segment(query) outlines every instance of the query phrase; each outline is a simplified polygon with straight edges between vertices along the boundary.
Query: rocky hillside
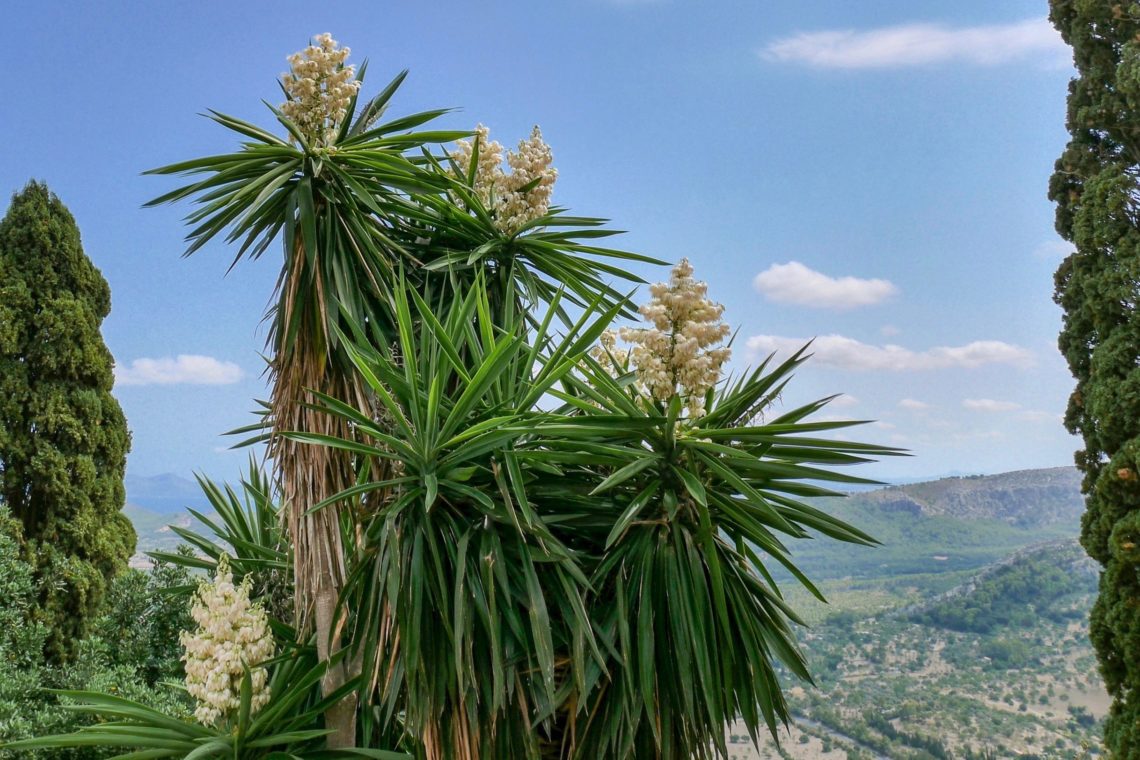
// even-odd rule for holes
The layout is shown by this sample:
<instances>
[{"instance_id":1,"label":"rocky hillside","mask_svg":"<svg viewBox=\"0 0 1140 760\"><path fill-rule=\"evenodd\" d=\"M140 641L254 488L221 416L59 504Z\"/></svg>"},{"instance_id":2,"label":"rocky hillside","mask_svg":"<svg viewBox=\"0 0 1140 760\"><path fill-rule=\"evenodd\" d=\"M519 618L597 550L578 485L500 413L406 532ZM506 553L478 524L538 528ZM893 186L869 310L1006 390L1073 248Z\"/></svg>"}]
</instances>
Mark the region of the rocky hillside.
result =
<instances>
[{"instance_id":1,"label":"rocky hillside","mask_svg":"<svg viewBox=\"0 0 1140 760\"><path fill-rule=\"evenodd\" d=\"M881 543L875 549L826 539L790 542L790 551L800 567L812 578L873 577L895 574L977 569L1005 557L1015 550L1045 541L1077 537L1084 505L1079 489L1080 477L1073 467L1011 472L992 476L951 477L927 482L895 486L815 501L815 505L873 536Z\"/></svg>"},{"instance_id":2,"label":"rocky hillside","mask_svg":"<svg viewBox=\"0 0 1140 760\"><path fill-rule=\"evenodd\" d=\"M1080 475L1075 468L1068 467L1011 472L988 476L951 477L928 482L890 487L849 497L886 510L930 517L942 516L963 519L991 519L1022 528L1030 528L1078 524L1084 505L1080 490Z\"/></svg>"}]
</instances>

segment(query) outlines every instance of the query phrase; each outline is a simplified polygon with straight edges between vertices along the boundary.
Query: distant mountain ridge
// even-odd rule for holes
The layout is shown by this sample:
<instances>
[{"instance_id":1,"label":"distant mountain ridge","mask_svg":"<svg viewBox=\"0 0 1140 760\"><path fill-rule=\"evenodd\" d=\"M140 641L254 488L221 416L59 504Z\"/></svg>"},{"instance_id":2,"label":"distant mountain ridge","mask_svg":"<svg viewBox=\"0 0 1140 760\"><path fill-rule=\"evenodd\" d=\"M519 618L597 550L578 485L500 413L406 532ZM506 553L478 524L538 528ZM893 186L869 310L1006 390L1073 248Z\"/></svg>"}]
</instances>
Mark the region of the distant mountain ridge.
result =
<instances>
[{"instance_id":1,"label":"distant mountain ridge","mask_svg":"<svg viewBox=\"0 0 1140 760\"><path fill-rule=\"evenodd\" d=\"M858 500L890 510L896 510L916 515L998 519L1013 525L1028 527L1076 520L1085 507L1080 492L1081 475L1073 466L1043 469L1023 470L991 475L953 476L932 480L892 485L872 490L861 489L848 495L845 500ZM127 476L125 480L128 503L152 512L165 514L182 513L186 507L204 507L209 505L196 481L171 473L152 476Z\"/></svg>"},{"instance_id":2,"label":"distant mountain ridge","mask_svg":"<svg viewBox=\"0 0 1140 760\"><path fill-rule=\"evenodd\" d=\"M167 473L154 476L139 477L128 474L125 479L125 484L128 504L146 511L166 515L183 515L187 507L198 509L208 507L208 502L196 481L173 474Z\"/></svg>"},{"instance_id":3,"label":"distant mountain ridge","mask_svg":"<svg viewBox=\"0 0 1140 760\"><path fill-rule=\"evenodd\" d=\"M950 477L928 482L894 486L847 497L882 509L929 517L949 517L959 519L994 519L1020 528L1030 528L1078 524L1085 505L1080 491L1081 475L1074 467L1060 467L1047 469L1025 470L985 476Z\"/></svg>"},{"instance_id":4,"label":"distant mountain ridge","mask_svg":"<svg viewBox=\"0 0 1140 760\"><path fill-rule=\"evenodd\" d=\"M878 577L897 574L976 569L995 561L1020 548L1045 541L1077 538L1084 509L1079 473L1072 467L1009 472L995 475L950 477L932 481L901 485L812 500L812 505L864 531L880 543L873 548L843 543L820 537L816 540L789 542L789 551L801 569L813 578Z\"/></svg>"}]
</instances>

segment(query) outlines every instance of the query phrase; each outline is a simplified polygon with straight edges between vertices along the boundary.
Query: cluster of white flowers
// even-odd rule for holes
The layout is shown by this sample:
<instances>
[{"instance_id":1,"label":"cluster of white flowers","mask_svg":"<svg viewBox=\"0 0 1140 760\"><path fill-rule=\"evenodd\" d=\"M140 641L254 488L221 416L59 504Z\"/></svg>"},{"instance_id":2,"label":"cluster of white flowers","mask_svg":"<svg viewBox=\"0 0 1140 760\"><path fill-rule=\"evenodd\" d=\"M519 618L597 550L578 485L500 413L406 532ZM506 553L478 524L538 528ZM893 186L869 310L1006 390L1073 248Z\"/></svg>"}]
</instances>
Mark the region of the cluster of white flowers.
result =
<instances>
[{"instance_id":1,"label":"cluster of white flowers","mask_svg":"<svg viewBox=\"0 0 1140 760\"><path fill-rule=\"evenodd\" d=\"M289 99L281 106L282 113L296 124L312 147L330 146L334 143L342 121L346 118L349 104L361 85L354 77L354 66L343 65L350 52L349 47L339 48L329 33L317 36L313 44L287 58L292 70L282 75L283 87Z\"/></svg>"},{"instance_id":2,"label":"cluster of white flowers","mask_svg":"<svg viewBox=\"0 0 1140 760\"><path fill-rule=\"evenodd\" d=\"M606 329L599 338L599 343L590 350L590 354L594 360L598 362L602 369L614 376L619 375L619 368L615 363L614 359L620 357L616 344L617 340L617 333L610 329Z\"/></svg>"},{"instance_id":3,"label":"cluster of white flowers","mask_svg":"<svg viewBox=\"0 0 1140 760\"><path fill-rule=\"evenodd\" d=\"M471 164L475 151L475 146L478 145L478 155L477 166L474 173L473 188L486 208L492 211L493 199L503 178L503 148L500 142L489 140L489 128L480 123L475 130L475 140L457 140L457 149L449 153L464 180L471 171Z\"/></svg>"},{"instance_id":4,"label":"cluster of white flowers","mask_svg":"<svg viewBox=\"0 0 1140 760\"><path fill-rule=\"evenodd\" d=\"M676 394L682 395L691 417L704 414L704 399L706 392L716 384L731 352L727 347L713 348L729 335L730 329L722 320L723 306L707 299L707 285L692 278L693 268L686 258L672 269L670 283L657 283L651 287L652 300L640 308L641 315L654 326L650 329L622 328L620 337L633 345L630 356L642 386L656 398L666 402Z\"/></svg>"},{"instance_id":5,"label":"cluster of white flowers","mask_svg":"<svg viewBox=\"0 0 1140 760\"><path fill-rule=\"evenodd\" d=\"M517 151L507 151L506 161L511 170L508 175L503 168L503 147L499 142L489 140L489 129L481 124L476 127L475 141L460 140L451 154L463 178L468 175L477 142L479 155L474 175L473 188L486 209L490 212L496 228L509 234L547 213L558 171L551 166L552 154L550 147L543 139L539 127L535 125L529 138L519 142Z\"/></svg>"},{"instance_id":6,"label":"cluster of white flowers","mask_svg":"<svg viewBox=\"0 0 1140 760\"><path fill-rule=\"evenodd\" d=\"M182 659L185 664L187 692L198 701L194 716L202 725L217 725L236 714L241 702L241 685L246 667L250 672L252 691L251 714L268 704L270 694L267 684L267 669L259 666L273 656L274 644L264 609L250 601L248 582L235 586L227 560L224 554L218 563L214 582L201 582L190 611L199 628L193 633L181 632L180 642L185 651Z\"/></svg>"}]
</instances>

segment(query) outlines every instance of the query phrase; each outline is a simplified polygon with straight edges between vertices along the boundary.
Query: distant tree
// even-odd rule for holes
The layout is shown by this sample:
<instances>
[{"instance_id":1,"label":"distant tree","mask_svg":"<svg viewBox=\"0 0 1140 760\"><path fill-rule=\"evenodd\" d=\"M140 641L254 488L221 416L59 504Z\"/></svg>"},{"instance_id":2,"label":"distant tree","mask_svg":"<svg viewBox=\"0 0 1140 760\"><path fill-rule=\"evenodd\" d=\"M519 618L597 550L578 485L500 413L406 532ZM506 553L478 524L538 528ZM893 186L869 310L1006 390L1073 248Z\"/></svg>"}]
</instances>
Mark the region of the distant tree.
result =
<instances>
[{"instance_id":1,"label":"distant tree","mask_svg":"<svg viewBox=\"0 0 1140 760\"><path fill-rule=\"evenodd\" d=\"M113 360L100 335L100 324L111 308L108 283L82 251L78 229L68 209L42 184L32 181L14 200L0 224L0 498L22 526L23 554L33 568L38 588L36 619L48 627L47 655L58 662L74 656L77 642L87 634L112 578L125 568L137 540L133 527L121 512L125 499L123 480L129 435L121 408L111 393Z\"/></svg>"}]
</instances>

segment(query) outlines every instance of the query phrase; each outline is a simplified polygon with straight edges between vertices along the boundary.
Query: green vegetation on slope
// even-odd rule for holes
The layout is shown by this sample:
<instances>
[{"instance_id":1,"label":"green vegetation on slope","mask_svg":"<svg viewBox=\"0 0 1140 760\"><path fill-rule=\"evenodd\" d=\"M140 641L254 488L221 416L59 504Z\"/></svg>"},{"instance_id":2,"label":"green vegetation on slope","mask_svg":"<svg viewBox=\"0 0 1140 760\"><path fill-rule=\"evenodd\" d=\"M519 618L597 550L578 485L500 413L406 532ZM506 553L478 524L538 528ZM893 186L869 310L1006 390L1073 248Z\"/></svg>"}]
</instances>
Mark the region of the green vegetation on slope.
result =
<instances>
[{"instance_id":1,"label":"green vegetation on slope","mask_svg":"<svg viewBox=\"0 0 1140 760\"><path fill-rule=\"evenodd\" d=\"M816 579L829 604L813 603L805 590L788 585L790 603L805 614L810 626L799 633L818 686L789 689L796 725L779 749L767 743L757 754L749 750L744 732L730 728L735 758L794 758L798 760L838 760L842 758L1084 758L1096 752L1108 703L1088 638L1087 618L1095 589L1094 566L1075 543L1083 506L1074 469L1064 468L981 477L952 478L856 494L827 508L870 528L885 545L853 554L825 538L811 543L811 559L796 555Z\"/></svg>"},{"instance_id":2,"label":"green vegetation on slope","mask_svg":"<svg viewBox=\"0 0 1140 760\"><path fill-rule=\"evenodd\" d=\"M1043 568L1063 568L1075 559L1072 542L1045 544L963 578L963 572L827 582L825 592L834 600L831 615L801 636L814 672L819 673L818 688L792 689L790 704L797 717L796 734L780 750L786 758L818 758L821 745L855 758L885 757L924 760L935 758L1084 758L1084 744L1097 745L1107 698L1097 675L1085 617L1093 598L1086 573L1072 583L1052 582L1027 602L1018 577ZM1028 610L1032 605L1066 614L1005 616L1000 608L1003 601ZM879 609L871 611L861 603L871 592ZM970 631L954 614L974 615ZM769 758L780 756L770 745L759 756Z\"/></svg>"},{"instance_id":3,"label":"green vegetation on slope","mask_svg":"<svg viewBox=\"0 0 1140 760\"><path fill-rule=\"evenodd\" d=\"M1053 548L1019 553L991 570L980 575L964 587L957 589L910 615L914 622L956 630L989 633L1003 626L1031 626L1042 617L1059 623L1082 619L1088 612L1075 602L1096 591L1097 578L1081 548L1074 542L1065 542Z\"/></svg>"}]
</instances>

